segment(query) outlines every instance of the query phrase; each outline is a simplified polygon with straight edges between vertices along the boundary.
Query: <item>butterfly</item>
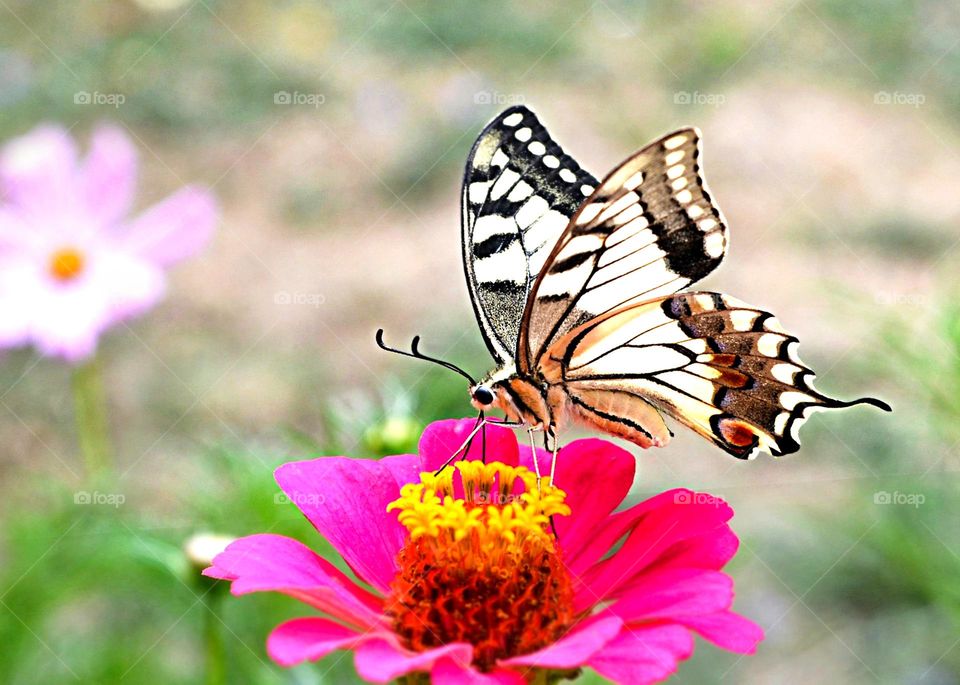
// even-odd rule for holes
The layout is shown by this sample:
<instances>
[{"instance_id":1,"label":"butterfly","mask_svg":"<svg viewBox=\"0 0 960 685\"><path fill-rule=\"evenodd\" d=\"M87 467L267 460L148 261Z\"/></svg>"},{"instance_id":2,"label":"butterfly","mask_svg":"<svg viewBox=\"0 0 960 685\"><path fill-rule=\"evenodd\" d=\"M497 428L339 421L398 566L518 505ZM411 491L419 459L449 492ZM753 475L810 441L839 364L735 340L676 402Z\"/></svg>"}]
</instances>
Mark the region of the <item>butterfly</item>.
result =
<instances>
[{"instance_id":1,"label":"butterfly","mask_svg":"<svg viewBox=\"0 0 960 685\"><path fill-rule=\"evenodd\" d=\"M799 450L798 429L812 411L870 404L889 411L889 405L872 397L845 402L820 394L813 386L814 373L796 355L797 342L770 313L722 293L684 290L718 268L728 248L727 226L702 177L700 133L696 128L680 128L646 145L599 181L562 150L530 109L518 105L505 110L483 129L469 154L462 186L462 257L472 303L485 342L498 367L478 382L452 364L440 362L470 378L471 404L482 413L499 408L507 421L543 431L548 444L565 425L576 424L647 447L666 445L673 435L663 417L671 417L737 458L753 458L761 449L777 457Z\"/></svg>"}]
</instances>

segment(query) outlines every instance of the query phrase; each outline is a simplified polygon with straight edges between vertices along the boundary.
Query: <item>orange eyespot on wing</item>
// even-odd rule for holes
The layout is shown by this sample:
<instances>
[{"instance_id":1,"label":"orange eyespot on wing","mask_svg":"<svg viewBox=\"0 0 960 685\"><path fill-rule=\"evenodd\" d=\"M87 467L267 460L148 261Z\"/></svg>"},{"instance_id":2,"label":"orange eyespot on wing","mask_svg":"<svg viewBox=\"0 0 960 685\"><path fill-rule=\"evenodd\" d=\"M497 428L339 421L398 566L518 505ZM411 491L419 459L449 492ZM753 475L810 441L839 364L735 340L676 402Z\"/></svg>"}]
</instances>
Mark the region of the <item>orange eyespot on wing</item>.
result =
<instances>
[{"instance_id":1,"label":"orange eyespot on wing","mask_svg":"<svg viewBox=\"0 0 960 685\"><path fill-rule=\"evenodd\" d=\"M755 446L760 438L755 428L743 421L731 418L721 418L716 424L716 430L729 445L738 448L751 448Z\"/></svg>"}]
</instances>

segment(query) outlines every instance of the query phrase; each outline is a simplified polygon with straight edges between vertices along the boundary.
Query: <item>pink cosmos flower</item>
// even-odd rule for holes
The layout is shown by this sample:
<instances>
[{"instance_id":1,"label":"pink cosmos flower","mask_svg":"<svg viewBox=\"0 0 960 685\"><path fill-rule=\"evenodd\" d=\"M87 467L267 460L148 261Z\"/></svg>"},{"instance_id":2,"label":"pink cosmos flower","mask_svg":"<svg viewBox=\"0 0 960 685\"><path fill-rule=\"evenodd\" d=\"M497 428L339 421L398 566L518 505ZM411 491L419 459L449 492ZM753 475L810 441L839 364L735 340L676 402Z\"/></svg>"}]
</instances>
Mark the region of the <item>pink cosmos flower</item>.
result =
<instances>
[{"instance_id":1,"label":"pink cosmos flower","mask_svg":"<svg viewBox=\"0 0 960 685\"><path fill-rule=\"evenodd\" d=\"M546 482L538 495L529 448L520 450L512 430L492 425L486 431L487 464L480 462L480 440L475 440L465 461L434 475L474 425L472 419L432 423L422 435L418 455L400 455L376 461L331 457L285 464L275 472L280 487L337 550L366 589L296 540L268 533L239 539L216 557L206 576L232 581L232 594L277 590L315 607L323 616L294 619L277 627L266 642L269 656L284 667L320 658L337 649L353 649L359 676L376 684L428 672L433 683L520 684L546 674L569 674L585 666L620 684L654 683L667 677L693 652L695 633L734 653L752 653L763 636L760 627L731 611L733 582L721 569L737 550L738 540L727 524L733 510L719 499L682 489L668 491L622 511L616 511L634 481L634 456L601 439L576 440L559 451L555 488ZM549 468L550 455L540 452L538 460ZM550 530L548 515L554 516L557 537Z\"/></svg>"},{"instance_id":2,"label":"pink cosmos flower","mask_svg":"<svg viewBox=\"0 0 960 685\"><path fill-rule=\"evenodd\" d=\"M99 335L110 326L146 311L160 301L165 289L165 268L193 254L208 242L216 222L217 210L210 192L187 186L132 219L127 218L133 202L137 172L137 154L129 138L118 127L103 126L94 133L87 157L80 161L75 143L65 129L45 124L7 143L0 151L0 348L33 344L42 354L78 361L94 352Z\"/></svg>"}]
</instances>

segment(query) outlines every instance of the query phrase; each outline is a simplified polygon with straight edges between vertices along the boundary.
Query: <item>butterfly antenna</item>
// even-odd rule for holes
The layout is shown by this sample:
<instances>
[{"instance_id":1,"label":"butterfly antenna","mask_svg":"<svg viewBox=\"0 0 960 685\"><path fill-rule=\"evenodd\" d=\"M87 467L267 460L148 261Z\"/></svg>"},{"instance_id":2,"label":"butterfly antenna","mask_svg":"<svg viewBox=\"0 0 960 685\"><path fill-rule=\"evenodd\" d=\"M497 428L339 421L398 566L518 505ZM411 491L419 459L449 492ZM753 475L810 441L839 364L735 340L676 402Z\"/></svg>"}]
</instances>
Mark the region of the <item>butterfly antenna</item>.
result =
<instances>
[{"instance_id":1,"label":"butterfly antenna","mask_svg":"<svg viewBox=\"0 0 960 685\"><path fill-rule=\"evenodd\" d=\"M376 336L376 343L383 350L401 355L434 363L457 373L467 379L471 385L476 385L476 380L463 369L450 362L423 354L419 349L420 335L416 336L412 339L411 346L411 351L407 351L391 347L385 344L383 340L384 329L378 329Z\"/></svg>"}]
</instances>

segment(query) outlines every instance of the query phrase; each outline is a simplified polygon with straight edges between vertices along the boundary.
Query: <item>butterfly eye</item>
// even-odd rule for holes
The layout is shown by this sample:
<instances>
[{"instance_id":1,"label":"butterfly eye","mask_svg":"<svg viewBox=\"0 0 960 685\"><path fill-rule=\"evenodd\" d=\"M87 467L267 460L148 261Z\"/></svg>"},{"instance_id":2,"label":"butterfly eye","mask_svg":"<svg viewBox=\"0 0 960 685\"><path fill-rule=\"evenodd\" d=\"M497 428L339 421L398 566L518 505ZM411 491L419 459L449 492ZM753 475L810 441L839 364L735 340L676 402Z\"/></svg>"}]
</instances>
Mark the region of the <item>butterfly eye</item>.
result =
<instances>
[{"instance_id":1,"label":"butterfly eye","mask_svg":"<svg viewBox=\"0 0 960 685\"><path fill-rule=\"evenodd\" d=\"M472 395L474 400L479 404L485 406L493 403L495 398L493 392L488 388L484 386L477 386L473 391Z\"/></svg>"}]
</instances>

